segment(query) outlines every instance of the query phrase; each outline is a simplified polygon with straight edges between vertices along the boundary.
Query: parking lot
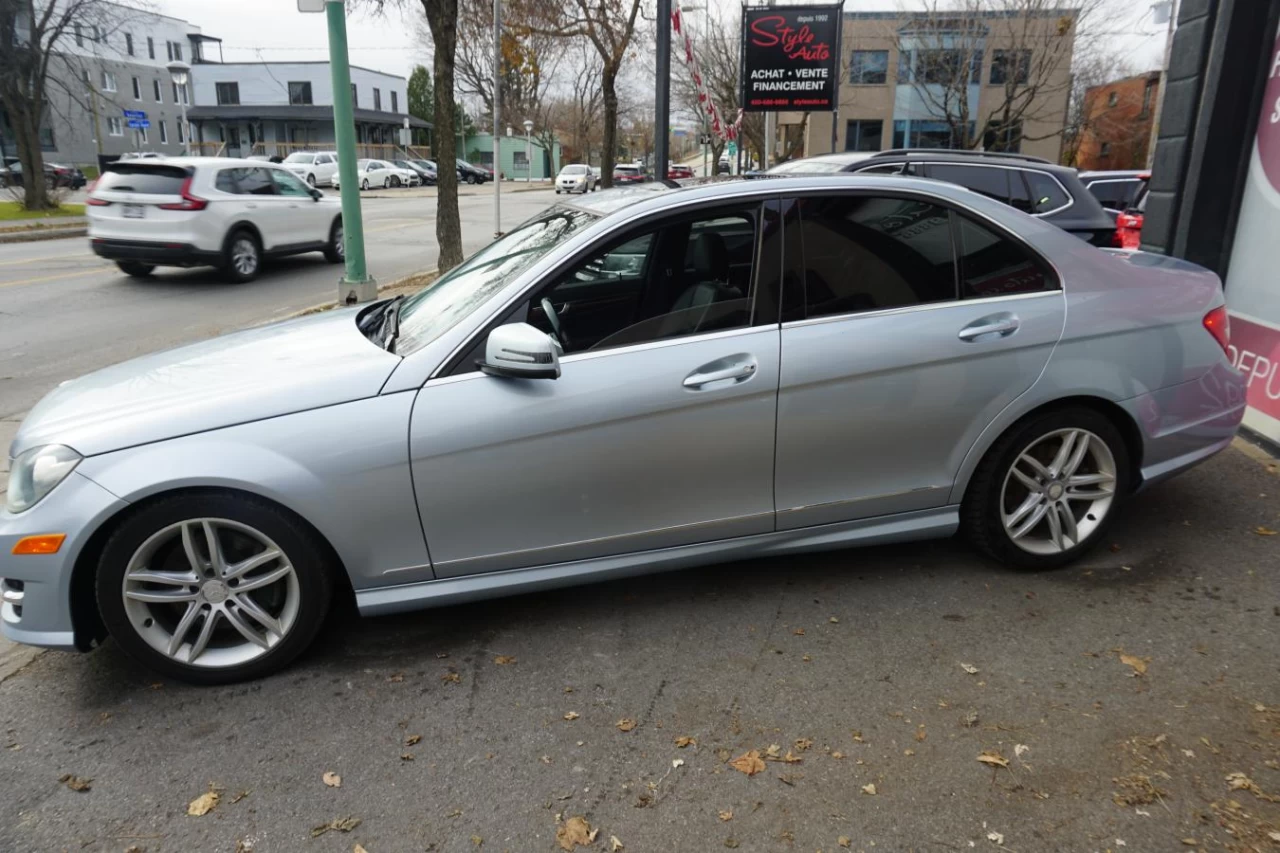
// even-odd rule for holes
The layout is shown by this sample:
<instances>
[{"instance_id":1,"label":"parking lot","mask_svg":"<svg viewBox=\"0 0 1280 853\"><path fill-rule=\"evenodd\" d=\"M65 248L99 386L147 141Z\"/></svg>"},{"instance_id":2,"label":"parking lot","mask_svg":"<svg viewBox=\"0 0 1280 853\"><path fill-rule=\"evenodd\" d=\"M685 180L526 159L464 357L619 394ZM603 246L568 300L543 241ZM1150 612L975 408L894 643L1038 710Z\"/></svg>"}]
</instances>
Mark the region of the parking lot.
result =
<instances>
[{"instance_id":1,"label":"parking lot","mask_svg":"<svg viewBox=\"0 0 1280 853\"><path fill-rule=\"evenodd\" d=\"M1280 536L1280 477L1275 461L1237 441L1237 448L1131 502L1105 547L1064 571L1025 575L988 564L958 540L754 561L374 620L336 618L318 648L281 676L236 687L201 689L156 679L110 644L90 655L45 654L0 685L0 718L6 771L0 779L0 850L242 850L391 851L558 850L588 823L596 850L958 850L1069 851L1271 850L1280 827ZM212 790L217 802L204 816L190 816L188 806Z\"/></svg>"}]
</instances>

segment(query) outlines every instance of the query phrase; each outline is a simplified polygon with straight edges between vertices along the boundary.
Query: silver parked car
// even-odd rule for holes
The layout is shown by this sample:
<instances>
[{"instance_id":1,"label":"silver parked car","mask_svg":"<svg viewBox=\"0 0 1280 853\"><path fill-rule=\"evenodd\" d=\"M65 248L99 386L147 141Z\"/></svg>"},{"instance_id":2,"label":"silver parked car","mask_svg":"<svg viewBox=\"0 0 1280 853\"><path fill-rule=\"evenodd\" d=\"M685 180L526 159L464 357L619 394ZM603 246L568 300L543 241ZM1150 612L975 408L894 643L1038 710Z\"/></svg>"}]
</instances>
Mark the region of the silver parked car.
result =
<instances>
[{"instance_id":1,"label":"silver parked car","mask_svg":"<svg viewBox=\"0 0 1280 853\"><path fill-rule=\"evenodd\" d=\"M1020 568L1066 564L1103 538L1122 501L1138 489L1202 461L1229 444L1244 411L1243 381L1226 359L1226 316L1219 279L1196 265L1150 254L1101 250L1010 207L955 186L913 178L847 176L717 184L673 191L656 184L580 197L525 222L416 296L334 311L143 357L60 385L31 412L14 440L7 506L0 516L3 633L22 643L83 650L107 634L156 671L208 684L258 676L285 665L314 639L334 598L347 590L363 614L377 614L726 560L965 533L985 554Z\"/></svg>"}]
</instances>

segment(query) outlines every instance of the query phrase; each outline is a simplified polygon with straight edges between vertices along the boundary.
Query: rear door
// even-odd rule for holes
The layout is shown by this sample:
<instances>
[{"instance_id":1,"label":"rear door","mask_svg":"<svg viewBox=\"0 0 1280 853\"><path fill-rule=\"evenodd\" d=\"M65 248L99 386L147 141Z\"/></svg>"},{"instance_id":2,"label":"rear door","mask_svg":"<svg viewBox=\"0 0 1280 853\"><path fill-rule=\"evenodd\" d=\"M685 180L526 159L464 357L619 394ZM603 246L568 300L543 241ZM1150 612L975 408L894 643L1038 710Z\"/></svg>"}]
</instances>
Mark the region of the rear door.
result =
<instances>
[{"instance_id":1,"label":"rear door","mask_svg":"<svg viewBox=\"0 0 1280 853\"><path fill-rule=\"evenodd\" d=\"M964 455L995 416L1037 379L1062 331L1065 301L1052 269L1015 238L981 219L909 193L846 192L790 200L784 222L782 359L778 415L776 494L779 530L944 506Z\"/></svg>"},{"instance_id":2,"label":"rear door","mask_svg":"<svg viewBox=\"0 0 1280 853\"><path fill-rule=\"evenodd\" d=\"M191 174L189 167L163 164L145 159L108 164L93 191L90 206L94 237L143 241L159 241L172 240L175 233L185 233L190 220L201 215L200 211L177 209L183 201L183 188Z\"/></svg>"}]
</instances>

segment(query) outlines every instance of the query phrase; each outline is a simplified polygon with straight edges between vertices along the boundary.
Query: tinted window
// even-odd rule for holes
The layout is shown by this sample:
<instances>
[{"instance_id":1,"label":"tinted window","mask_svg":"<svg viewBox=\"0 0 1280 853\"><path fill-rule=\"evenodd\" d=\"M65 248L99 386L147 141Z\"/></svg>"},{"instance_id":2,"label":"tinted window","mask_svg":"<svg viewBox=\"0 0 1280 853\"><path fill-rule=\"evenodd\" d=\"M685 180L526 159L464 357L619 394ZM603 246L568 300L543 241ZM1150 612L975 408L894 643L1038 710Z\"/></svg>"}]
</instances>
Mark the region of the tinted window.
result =
<instances>
[{"instance_id":1,"label":"tinted window","mask_svg":"<svg viewBox=\"0 0 1280 853\"><path fill-rule=\"evenodd\" d=\"M238 186L238 191L243 194L266 195L272 195L277 194L269 170L258 168L235 169L235 179Z\"/></svg>"},{"instance_id":2,"label":"tinted window","mask_svg":"<svg viewBox=\"0 0 1280 853\"><path fill-rule=\"evenodd\" d=\"M799 199L797 212L787 218L785 287L803 287L803 302L784 292L784 320L810 318L900 307L956 299L956 281L949 212L944 208L919 200L860 196Z\"/></svg>"},{"instance_id":3,"label":"tinted window","mask_svg":"<svg viewBox=\"0 0 1280 853\"><path fill-rule=\"evenodd\" d=\"M962 216L957 216L957 238L960 257L961 293L963 298L978 298L1057 289L1056 281L1035 257L1020 245Z\"/></svg>"},{"instance_id":4,"label":"tinted window","mask_svg":"<svg viewBox=\"0 0 1280 853\"><path fill-rule=\"evenodd\" d=\"M220 191L228 193L238 193L239 189L236 183L234 173L238 170L228 169L223 169L218 172L215 179L215 188Z\"/></svg>"},{"instance_id":5,"label":"tinted window","mask_svg":"<svg viewBox=\"0 0 1280 853\"><path fill-rule=\"evenodd\" d=\"M177 167L152 167L133 165L126 163L115 163L109 165L96 186L96 191L133 192L151 194L180 195L182 186L187 177L187 170ZM17 164L10 168L17 170Z\"/></svg>"},{"instance_id":6,"label":"tinted window","mask_svg":"<svg viewBox=\"0 0 1280 853\"><path fill-rule=\"evenodd\" d=\"M1009 183L1010 195L1009 204L1019 210L1028 213L1034 212L1034 208L1027 184L1024 178L1025 173L1018 170L1009 170Z\"/></svg>"},{"instance_id":7,"label":"tinted window","mask_svg":"<svg viewBox=\"0 0 1280 853\"><path fill-rule=\"evenodd\" d=\"M1058 182L1046 173L1027 170L1024 174L1030 188L1035 213L1043 213L1061 208L1068 204L1071 200Z\"/></svg>"},{"instance_id":8,"label":"tinted window","mask_svg":"<svg viewBox=\"0 0 1280 853\"><path fill-rule=\"evenodd\" d=\"M1010 201L1009 184L1009 170L996 167L938 163L928 165L928 177L957 184L1006 204Z\"/></svg>"},{"instance_id":9,"label":"tinted window","mask_svg":"<svg viewBox=\"0 0 1280 853\"><path fill-rule=\"evenodd\" d=\"M1113 210L1124 210L1133 202L1141 183L1137 178L1132 180L1101 180L1090 183L1087 188L1103 206Z\"/></svg>"},{"instance_id":10,"label":"tinted window","mask_svg":"<svg viewBox=\"0 0 1280 853\"><path fill-rule=\"evenodd\" d=\"M310 196L310 187L291 173L281 169L267 170L272 178L280 195L293 196Z\"/></svg>"}]
</instances>

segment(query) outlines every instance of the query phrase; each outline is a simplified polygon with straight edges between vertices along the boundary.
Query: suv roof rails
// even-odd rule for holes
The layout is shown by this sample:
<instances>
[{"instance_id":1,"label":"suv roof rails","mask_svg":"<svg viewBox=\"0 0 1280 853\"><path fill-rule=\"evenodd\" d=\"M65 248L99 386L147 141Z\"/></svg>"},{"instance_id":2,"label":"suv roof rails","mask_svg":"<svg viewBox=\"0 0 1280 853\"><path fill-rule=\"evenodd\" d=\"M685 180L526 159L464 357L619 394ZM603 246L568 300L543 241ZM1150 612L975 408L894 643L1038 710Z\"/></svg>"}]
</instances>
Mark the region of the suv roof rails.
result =
<instances>
[{"instance_id":1,"label":"suv roof rails","mask_svg":"<svg viewBox=\"0 0 1280 853\"><path fill-rule=\"evenodd\" d=\"M933 155L954 155L976 157L1001 157L1053 165L1051 161L1041 157L1017 153L960 149L920 148L896 148L876 152L871 159L878 157L918 154Z\"/></svg>"}]
</instances>

